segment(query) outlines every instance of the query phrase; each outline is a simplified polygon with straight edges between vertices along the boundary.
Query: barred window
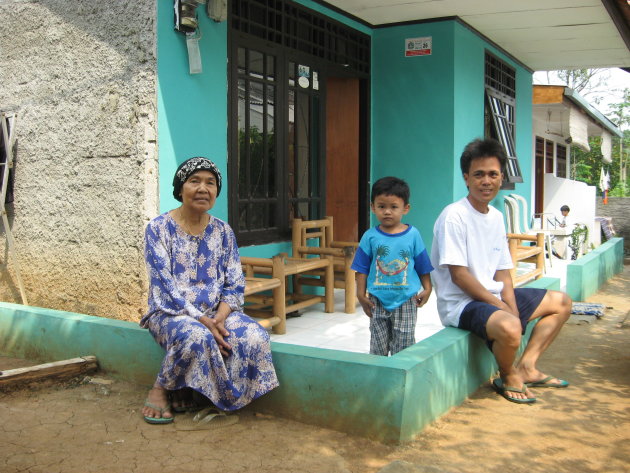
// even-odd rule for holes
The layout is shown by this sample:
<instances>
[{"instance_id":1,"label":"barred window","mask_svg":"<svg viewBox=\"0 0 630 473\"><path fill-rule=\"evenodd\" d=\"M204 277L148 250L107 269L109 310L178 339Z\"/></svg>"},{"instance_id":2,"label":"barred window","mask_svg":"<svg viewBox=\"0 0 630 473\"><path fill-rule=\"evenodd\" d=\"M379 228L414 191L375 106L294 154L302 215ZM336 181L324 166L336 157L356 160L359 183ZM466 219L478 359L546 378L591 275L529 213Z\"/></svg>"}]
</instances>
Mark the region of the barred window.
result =
<instances>
[{"instance_id":1,"label":"barred window","mask_svg":"<svg viewBox=\"0 0 630 473\"><path fill-rule=\"evenodd\" d=\"M486 98L485 107L486 126L485 135L499 141L505 149L508 160L504 172L507 183L511 184L523 181L519 164L516 154L515 134L516 73L515 69L486 51L485 66L485 94Z\"/></svg>"}]
</instances>

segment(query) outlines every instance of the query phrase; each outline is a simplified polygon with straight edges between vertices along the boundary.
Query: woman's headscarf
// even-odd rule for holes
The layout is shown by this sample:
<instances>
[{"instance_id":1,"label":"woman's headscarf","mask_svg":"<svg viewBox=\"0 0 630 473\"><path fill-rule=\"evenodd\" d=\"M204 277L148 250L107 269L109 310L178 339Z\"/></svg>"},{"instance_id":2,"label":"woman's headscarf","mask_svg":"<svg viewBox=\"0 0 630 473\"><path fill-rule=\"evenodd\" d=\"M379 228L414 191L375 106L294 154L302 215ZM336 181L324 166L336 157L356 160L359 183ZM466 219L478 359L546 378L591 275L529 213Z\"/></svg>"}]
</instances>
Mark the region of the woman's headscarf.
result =
<instances>
[{"instance_id":1,"label":"woman's headscarf","mask_svg":"<svg viewBox=\"0 0 630 473\"><path fill-rule=\"evenodd\" d=\"M182 202L181 191L183 185L190 176L196 172L202 170L207 170L211 172L215 175L217 182L217 197L219 196L222 184L222 176L217 166L210 160L204 157L194 157L185 161L178 167L173 180L173 195L178 201Z\"/></svg>"}]
</instances>

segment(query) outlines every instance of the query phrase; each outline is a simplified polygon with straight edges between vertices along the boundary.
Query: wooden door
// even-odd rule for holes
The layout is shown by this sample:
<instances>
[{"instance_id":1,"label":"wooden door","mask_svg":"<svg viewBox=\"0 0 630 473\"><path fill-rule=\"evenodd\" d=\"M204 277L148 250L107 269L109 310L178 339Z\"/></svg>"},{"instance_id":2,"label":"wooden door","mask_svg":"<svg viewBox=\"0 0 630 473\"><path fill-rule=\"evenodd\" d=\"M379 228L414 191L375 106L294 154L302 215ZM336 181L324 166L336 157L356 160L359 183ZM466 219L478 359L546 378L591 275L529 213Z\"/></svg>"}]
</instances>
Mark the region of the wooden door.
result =
<instances>
[{"instance_id":1,"label":"wooden door","mask_svg":"<svg viewBox=\"0 0 630 473\"><path fill-rule=\"evenodd\" d=\"M544 139L536 136L535 147L535 188L534 209L534 213L541 214L544 209L544 178L545 168L544 145Z\"/></svg>"},{"instance_id":2,"label":"wooden door","mask_svg":"<svg viewBox=\"0 0 630 473\"><path fill-rule=\"evenodd\" d=\"M334 240L351 241L358 241L359 185L359 80L354 78L330 78L327 82L326 108L326 214L334 217Z\"/></svg>"}]
</instances>

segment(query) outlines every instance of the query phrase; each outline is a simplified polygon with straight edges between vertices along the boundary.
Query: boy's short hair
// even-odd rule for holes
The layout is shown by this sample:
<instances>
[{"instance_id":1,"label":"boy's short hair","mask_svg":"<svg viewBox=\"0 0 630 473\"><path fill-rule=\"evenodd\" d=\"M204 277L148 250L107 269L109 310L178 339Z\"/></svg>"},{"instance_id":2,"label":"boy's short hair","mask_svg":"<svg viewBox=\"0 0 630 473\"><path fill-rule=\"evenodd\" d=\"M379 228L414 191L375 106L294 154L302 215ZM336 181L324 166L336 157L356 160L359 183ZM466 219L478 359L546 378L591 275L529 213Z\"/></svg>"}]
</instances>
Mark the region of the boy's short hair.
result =
<instances>
[{"instance_id":1,"label":"boy's short hair","mask_svg":"<svg viewBox=\"0 0 630 473\"><path fill-rule=\"evenodd\" d=\"M462 174L467 174L469 171L471 163L474 159L495 157L499 160L502 173L505 168L507 163L507 157L503 146L497 141L497 140L490 138L485 139L476 139L471 142L465 147L460 159L460 165Z\"/></svg>"},{"instance_id":2,"label":"boy's short hair","mask_svg":"<svg viewBox=\"0 0 630 473\"><path fill-rule=\"evenodd\" d=\"M396 177L388 176L379 179L373 184L371 194L371 203L374 203L376 197L380 195L393 195L402 199L405 205L409 204L410 192L408 184L403 180Z\"/></svg>"},{"instance_id":3,"label":"boy's short hair","mask_svg":"<svg viewBox=\"0 0 630 473\"><path fill-rule=\"evenodd\" d=\"M564 211L568 212L570 211L570 207L568 205L564 205L560 208L561 212Z\"/></svg>"}]
</instances>

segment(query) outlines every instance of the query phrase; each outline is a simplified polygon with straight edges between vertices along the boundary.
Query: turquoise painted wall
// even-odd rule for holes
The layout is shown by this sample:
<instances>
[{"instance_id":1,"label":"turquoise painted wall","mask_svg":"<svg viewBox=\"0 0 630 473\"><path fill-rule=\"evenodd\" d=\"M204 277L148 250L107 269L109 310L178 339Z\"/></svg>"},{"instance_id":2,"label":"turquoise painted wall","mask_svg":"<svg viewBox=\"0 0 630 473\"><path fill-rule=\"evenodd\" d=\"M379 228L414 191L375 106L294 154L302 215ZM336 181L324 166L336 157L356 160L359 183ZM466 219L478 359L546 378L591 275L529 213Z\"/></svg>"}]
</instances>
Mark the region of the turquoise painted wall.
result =
<instances>
[{"instance_id":1,"label":"turquoise painted wall","mask_svg":"<svg viewBox=\"0 0 630 473\"><path fill-rule=\"evenodd\" d=\"M516 69L516 147L524 183L515 184L515 190L501 191L492 204L503 212L503 194L518 193L530 201L532 180L532 74L464 26L456 22L454 30L455 38L455 51L454 55L455 79L454 91L455 95L454 123L455 133L455 171L453 177L453 200L458 199L468 194L459 166L459 158L466 144L473 139L483 136L484 82L484 58L486 49Z\"/></svg>"},{"instance_id":2,"label":"turquoise painted wall","mask_svg":"<svg viewBox=\"0 0 630 473\"><path fill-rule=\"evenodd\" d=\"M217 23L209 19L200 7L199 22L202 35L199 43L202 59L203 74L190 75L185 35L173 29L173 3L169 1L158 1L157 43L158 65L158 135L159 159L160 212L164 212L180 205L172 195L172 179L178 165L189 157L200 155L205 156L216 162L227 181L227 22ZM216 217L227 220L227 185L225 185L212 212Z\"/></svg>"},{"instance_id":3,"label":"turquoise painted wall","mask_svg":"<svg viewBox=\"0 0 630 473\"><path fill-rule=\"evenodd\" d=\"M454 43L454 22L446 21L375 29L372 40L372 182L381 177L392 175L405 179L411 187L411 211L404 220L419 229L427 246L430 247L433 224L442 208L452 201L453 151L454 133L453 121L454 99ZM406 58L404 54L405 39L432 36L432 55Z\"/></svg>"},{"instance_id":4,"label":"turquoise painted wall","mask_svg":"<svg viewBox=\"0 0 630 473\"><path fill-rule=\"evenodd\" d=\"M531 74L505 57L465 27L453 21L398 26L373 30L309 0L299 0L301 4L325 14L372 36L372 80L371 169L372 181L387 174L405 178L411 186L411 210L405 221L419 227L427 246L431 245L433 223L443 208L467 193L459 169L459 155L467 142L483 133L483 81L484 49L489 49L517 68L517 148L525 183L517 185L516 191L529 199L531 183L531 111ZM189 75L185 37L173 29L172 7L170 2L158 2L158 122L160 211L164 212L179 205L172 196L172 177L178 164L192 155L205 155L216 161L227 178L227 22L216 23L208 19L200 9L199 19L202 38L199 42L204 70L202 74ZM430 56L406 58L404 54L404 39L431 36L433 40L433 50ZM242 249L242 254L250 256L266 256L291 250L288 241ZM212 214L227 221L227 181ZM495 200L495 205L502 211L501 196Z\"/></svg>"},{"instance_id":5,"label":"turquoise painted wall","mask_svg":"<svg viewBox=\"0 0 630 473\"><path fill-rule=\"evenodd\" d=\"M516 185L516 191L529 199L531 183L532 90L530 73L506 57L466 27L454 21L399 26L374 30L372 47L372 181L387 175L396 175L407 180L411 188L411 210L405 221L418 227L427 246L431 246L433 223L445 206L468 194L459 167L459 158L465 145L474 138L483 136L484 116L484 57L486 48L517 69L516 121L517 125L517 151L525 183ZM430 56L404 58L404 39L432 36L433 51ZM503 210L501 193L494 203L498 209Z\"/></svg>"}]
</instances>

